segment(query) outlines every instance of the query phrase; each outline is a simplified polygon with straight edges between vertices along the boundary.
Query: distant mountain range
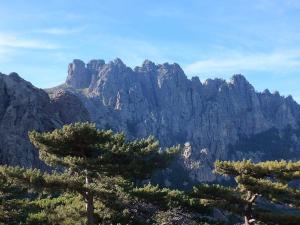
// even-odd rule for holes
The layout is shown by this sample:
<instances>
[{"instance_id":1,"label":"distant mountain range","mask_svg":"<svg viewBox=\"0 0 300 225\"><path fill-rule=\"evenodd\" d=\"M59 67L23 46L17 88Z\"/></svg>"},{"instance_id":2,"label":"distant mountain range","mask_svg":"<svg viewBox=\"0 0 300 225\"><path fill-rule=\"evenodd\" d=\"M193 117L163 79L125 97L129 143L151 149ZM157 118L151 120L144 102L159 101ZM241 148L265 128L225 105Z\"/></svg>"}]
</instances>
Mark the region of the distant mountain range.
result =
<instances>
[{"instance_id":1,"label":"distant mountain range","mask_svg":"<svg viewBox=\"0 0 300 225\"><path fill-rule=\"evenodd\" d=\"M75 121L91 121L96 123L99 128L110 129L117 131L124 131L129 138L142 137L153 135L158 138L162 146L181 144L185 147L182 155L166 170L161 172L156 178L166 186L187 187L193 183L200 181L214 182L217 178L211 171L213 163L216 159L229 160L251 159L257 161L272 159L295 159L300 158L300 107L291 96L287 97L280 96L279 92L271 93L267 90L261 93L255 91L252 85L241 75L234 75L229 82L221 79L209 79L201 83L198 77L188 78L178 64L155 64L147 59L140 67L128 68L119 58L106 64L103 60L92 60L86 64L77 59L69 64L66 82L60 86L45 90L36 88L15 73L8 75L0 74L0 163L5 164L17 165L32 167L47 168L39 160L36 152L28 141L27 134L29 130L36 129L41 131L50 130Z\"/></svg>"}]
</instances>

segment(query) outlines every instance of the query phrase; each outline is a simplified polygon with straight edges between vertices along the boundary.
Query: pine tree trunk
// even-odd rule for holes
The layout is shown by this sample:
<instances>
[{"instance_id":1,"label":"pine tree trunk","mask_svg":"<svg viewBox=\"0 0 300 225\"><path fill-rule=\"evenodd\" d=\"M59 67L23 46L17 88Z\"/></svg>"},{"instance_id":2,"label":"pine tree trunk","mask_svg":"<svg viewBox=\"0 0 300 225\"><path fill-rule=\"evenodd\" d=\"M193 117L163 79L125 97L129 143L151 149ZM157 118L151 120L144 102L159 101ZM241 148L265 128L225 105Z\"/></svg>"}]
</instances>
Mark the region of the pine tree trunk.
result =
<instances>
[{"instance_id":1,"label":"pine tree trunk","mask_svg":"<svg viewBox=\"0 0 300 225\"><path fill-rule=\"evenodd\" d=\"M250 224L249 220L251 219L252 211L252 206L251 204L247 204L245 207L244 212L245 210L245 214L244 218L245 222L244 225L250 225Z\"/></svg>"},{"instance_id":2,"label":"pine tree trunk","mask_svg":"<svg viewBox=\"0 0 300 225\"><path fill-rule=\"evenodd\" d=\"M246 216L244 218L245 223L243 224L246 225L250 225L250 222L248 221L251 219Z\"/></svg>"},{"instance_id":3,"label":"pine tree trunk","mask_svg":"<svg viewBox=\"0 0 300 225\"><path fill-rule=\"evenodd\" d=\"M244 210L245 215L244 218L245 222L244 225L250 225L254 223L252 222L256 220L253 219L253 204L255 201L258 195L259 194L253 194L249 191L247 192L247 196L246 201L247 199L248 204L245 205Z\"/></svg>"},{"instance_id":4,"label":"pine tree trunk","mask_svg":"<svg viewBox=\"0 0 300 225\"><path fill-rule=\"evenodd\" d=\"M86 194L85 198L86 202L86 207L87 219L87 223L85 224L89 225L93 225L95 224L94 221L94 211L93 194L91 192L87 191ZM89 178L87 171L86 173L86 183L87 185L90 184L91 181L90 176Z\"/></svg>"}]
</instances>

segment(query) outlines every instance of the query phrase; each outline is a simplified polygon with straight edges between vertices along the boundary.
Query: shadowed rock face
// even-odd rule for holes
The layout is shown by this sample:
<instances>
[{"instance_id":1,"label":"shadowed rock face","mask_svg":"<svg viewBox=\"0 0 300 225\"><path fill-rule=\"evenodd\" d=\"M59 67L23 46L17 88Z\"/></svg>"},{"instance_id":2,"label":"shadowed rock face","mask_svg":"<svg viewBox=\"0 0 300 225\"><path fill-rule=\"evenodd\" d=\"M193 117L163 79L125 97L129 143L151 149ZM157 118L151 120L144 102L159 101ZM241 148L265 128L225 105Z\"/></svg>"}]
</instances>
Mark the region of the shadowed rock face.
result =
<instances>
[{"instance_id":1,"label":"shadowed rock face","mask_svg":"<svg viewBox=\"0 0 300 225\"><path fill-rule=\"evenodd\" d=\"M82 103L78 97L72 93L71 92L62 90L59 90L50 95L51 100L50 102L50 106L53 112L56 113L63 124L68 124L79 121L88 121L89 119L89 114L87 110Z\"/></svg>"},{"instance_id":2,"label":"shadowed rock face","mask_svg":"<svg viewBox=\"0 0 300 225\"><path fill-rule=\"evenodd\" d=\"M46 92L33 86L28 82L19 77L17 73L12 73L9 75L0 74L0 159L0 163L3 164L18 165L26 167L34 167L45 168L45 166L38 158L37 151L34 150L28 139L28 131L34 130L43 131L52 130L61 126L66 123L77 121L83 121L88 120L88 114L79 99L72 94L62 91L53 95L53 100L51 100ZM71 117L66 117L68 113Z\"/></svg>"},{"instance_id":3,"label":"shadowed rock face","mask_svg":"<svg viewBox=\"0 0 300 225\"><path fill-rule=\"evenodd\" d=\"M186 172L186 180L190 179L196 181L213 181L216 177L211 174L212 163L217 159L235 159L250 158L257 160L272 158L272 152L258 152L254 149L246 152L237 150L233 152L231 147L243 137L250 137L275 128L280 134L288 125L294 130L291 151L300 152L298 145L300 139L296 134L300 117L300 107L291 97L285 98L276 93L272 94L267 91L258 94L251 84L241 75L234 75L229 82L221 79L208 79L203 83L196 77L188 79L178 64L166 64L157 65L147 59L140 67L132 69L126 66L119 58L106 64L102 63L92 69L89 65L96 60L89 62L85 68L90 71L82 75L87 78L89 74L93 73L93 79L81 87L84 91L78 89L76 85L68 85L68 88L80 94L82 100L90 114L92 121L95 121L100 128L111 128L118 131L125 131L130 138L137 137L143 137L153 134L158 138L163 146L189 143L188 154L179 159L179 163ZM166 177L171 176L172 168L164 172ZM282 157L287 154L282 151ZM170 180L165 181L172 184Z\"/></svg>"},{"instance_id":4,"label":"shadowed rock face","mask_svg":"<svg viewBox=\"0 0 300 225\"><path fill-rule=\"evenodd\" d=\"M209 79L202 83L198 77L188 78L178 64L156 64L147 60L139 67L132 69L126 66L119 58L106 64L103 60L92 60L86 64L80 60L74 60L69 66L68 76L65 84L47 91L51 98L42 90L37 89L14 74L8 76L0 75L0 131L5 138L0 140L0 153L2 162L30 166L39 164L36 155L27 140L27 131L32 129L45 130L50 130L60 126L65 123L88 120L95 122L99 128L112 129L116 131L123 131L131 138L153 135L158 138L162 146L170 146L176 144L183 144L184 152L170 168L162 172L159 177L164 184L180 187L187 186L192 182L205 181L213 181L217 178L210 172L216 159L220 160L249 158L256 161L277 158L286 158L293 159L298 157L300 152L300 131L299 127L300 113L300 106L290 97L285 98L276 93L272 94L267 90L262 93L256 92L252 85L241 75L234 75L230 81L219 79ZM274 142L283 147L270 150L269 146L275 146ZM249 144L257 141L256 145Z\"/></svg>"},{"instance_id":5,"label":"shadowed rock face","mask_svg":"<svg viewBox=\"0 0 300 225\"><path fill-rule=\"evenodd\" d=\"M75 88L83 88L88 86L91 82L92 81L94 82L96 78L95 77L101 68L104 64L104 60L91 60L86 67L84 62L78 59L74 59L72 63L69 64L68 69L68 74L67 78L66 83L67 84Z\"/></svg>"}]
</instances>

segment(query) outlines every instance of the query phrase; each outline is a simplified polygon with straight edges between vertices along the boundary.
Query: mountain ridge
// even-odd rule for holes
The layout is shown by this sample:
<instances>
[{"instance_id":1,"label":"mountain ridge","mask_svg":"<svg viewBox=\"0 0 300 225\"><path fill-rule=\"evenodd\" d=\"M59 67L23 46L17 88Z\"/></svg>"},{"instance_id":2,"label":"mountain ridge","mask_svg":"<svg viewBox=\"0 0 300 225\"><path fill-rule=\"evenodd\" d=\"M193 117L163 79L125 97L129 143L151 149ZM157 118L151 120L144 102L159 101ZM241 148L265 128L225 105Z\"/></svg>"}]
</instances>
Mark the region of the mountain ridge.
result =
<instances>
[{"instance_id":1,"label":"mountain ridge","mask_svg":"<svg viewBox=\"0 0 300 225\"><path fill-rule=\"evenodd\" d=\"M235 75L228 81L221 79L208 79L202 83L198 77L188 78L178 64L156 64L148 60L144 61L142 65L134 68L127 67L119 58L107 63L103 60L92 60L87 63L77 59L69 64L66 82L58 87L45 89L50 97L46 102L54 111L46 112L58 116L50 121L59 121L52 129L66 123L78 121L92 121L100 128L125 132L128 138L142 138L153 134L160 142L165 147L177 144L184 146L183 153L169 169L162 171L158 177L159 182L167 186L185 187L191 183L203 181L212 182L216 180L216 176L211 172L213 162L218 159L225 160L239 160L244 158L256 161L272 159L274 154L279 159L296 159L300 149L300 134L299 130L300 118L300 105L295 102L291 96L283 97L278 92L270 93L267 89L263 92L257 92L244 76L239 74ZM0 92L0 104L5 105L8 98L5 94ZM274 142L283 148L274 150L267 148ZM249 144L253 140L257 140L258 146ZM288 134L290 138L286 142L282 139ZM0 155L4 152L0 147ZM22 132L21 138L26 138ZM56 99L59 103L52 103ZM29 166L36 166L33 162ZM265 144L262 140L267 138ZM29 107L25 103L24 108ZM20 100L19 104L23 104Z\"/></svg>"},{"instance_id":2,"label":"mountain ridge","mask_svg":"<svg viewBox=\"0 0 300 225\"><path fill-rule=\"evenodd\" d=\"M69 71L65 86L78 95L90 113L91 119L101 128L108 128L117 131L124 131L130 138L143 137L152 134L157 137L163 146L189 143L186 148L186 154L180 159L181 169L187 171L186 176L190 179L198 181L213 181L216 177L211 171L213 161L217 159L235 159L250 158L257 161L264 155L264 159L272 158L270 153L261 153L257 151L235 152L234 156L228 157L229 147L235 144L244 136L248 137L262 133L274 128L280 133L289 126L295 130L299 128L300 114L300 107L291 96L286 97L280 96L278 92L271 93L267 90L263 92L257 92L242 74L235 75L228 81L221 79L208 79L202 83L198 77L188 78L178 64L156 64L146 59L143 64L132 69L124 64L119 58L107 63L102 60L92 60L86 64L81 61L75 60L69 66ZM76 77L87 78L85 82L77 82ZM298 144L292 143L294 149L299 150ZM164 183L172 185L172 181L165 179ZM203 165L196 169L192 169L193 165ZM78 84L86 84L78 90ZM169 177L171 174L166 174L162 177ZM77 72L78 64L82 67ZM84 65L86 73L82 73ZM299 136L295 137L298 143ZM282 151L282 157L286 154Z\"/></svg>"},{"instance_id":3,"label":"mountain ridge","mask_svg":"<svg viewBox=\"0 0 300 225\"><path fill-rule=\"evenodd\" d=\"M167 62L161 64L157 64L152 61L148 59L145 59L141 66L135 66L131 67L126 65L120 58L116 58L107 63L102 59L94 59L90 60L86 63L80 59L74 59L72 63L69 63L68 72L68 76L66 82L61 85L68 84L73 87L69 79L73 79L70 76L70 68L75 64L80 65L88 71L89 70L100 71L103 66L112 65L117 65L128 69L134 72L148 72L146 73L152 72L154 68L165 66L174 66L178 68L184 75L187 79L195 82L199 81L201 85L205 85L213 81L220 83L232 83L236 82L243 81L250 84L254 88L246 78L243 74L235 74L227 80L222 78L208 78L201 81L199 76L192 76L188 77L178 63L173 63L171 64ZM279 95L285 98L292 98L295 102L292 95L285 96L280 94L278 90L271 91L267 88L261 91L254 90L258 93L263 93L275 95ZM50 90L53 88L45 88L45 90ZM94 81L90 79L90 83ZM59 87L60 85L56 86ZM85 86L88 87L89 85Z\"/></svg>"},{"instance_id":4,"label":"mountain ridge","mask_svg":"<svg viewBox=\"0 0 300 225\"><path fill-rule=\"evenodd\" d=\"M61 126L66 123L89 120L87 111L83 107L77 98L69 92L59 91L54 98L50 98L44 90L34 87L31 83L24 80L16 73L11 73L8 75L0 74L0 154L0 163L2 164L17 165L27 167L36 167L45 169L47 166L39 160L38 155L31 144L28 139L28 132L32 130L45 131L52 130ZM73 117L69 118L64 118L67 113ZM76 116L75 112L81 114ZM72 106L70 107L70 101Z\"/></svg>"}]
</instances>

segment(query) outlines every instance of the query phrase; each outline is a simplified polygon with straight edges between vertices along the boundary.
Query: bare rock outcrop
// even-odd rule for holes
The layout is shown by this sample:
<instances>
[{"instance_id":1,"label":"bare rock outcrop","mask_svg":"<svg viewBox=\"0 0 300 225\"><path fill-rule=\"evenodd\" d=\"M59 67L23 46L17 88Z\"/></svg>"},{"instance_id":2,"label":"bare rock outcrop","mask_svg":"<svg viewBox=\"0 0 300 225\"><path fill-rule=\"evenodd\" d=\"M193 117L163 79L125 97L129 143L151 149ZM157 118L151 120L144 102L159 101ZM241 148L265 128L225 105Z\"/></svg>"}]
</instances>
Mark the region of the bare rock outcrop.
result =
<instances>
[{"instance_id":1,"label":"bare rock outcrop","mask_svg":"<svg viewBox=\"0 0 300 225\"><path fill-rule=\"evenodd\" d=\"M234 75L231 80L211 79L201 82L198 77L188 78L178 64L156 64L146 59L141 66L133 68L127 67L119 58L107 63L102 60L92 60L86 64L80 60L75 60L69 65L67 81L62 85L48 91L50 98L45 91L34 87L14 73L8 76L0 74L0 163L29 166L39 166L40 162L27 139L27 132L32 129L43 130L50 130L67 123L90 120L96 123L99 128L110 129L117 131L124 131L129 138L139 138L153 135L158 138L162 146L169 146L181 143L185 148L184 153L177 161L159 175L157 179L161 179L162 183L176 187L187 187L193 183L201 181L214 181L217 177L211 172L214 160L239 160L244 158L256 161L271 159L299 159L300 147L300 107L291 96L283 97L277 92L271 93L267 90L261 93L255 91L254 87L241 75Z\"/></svg>"},{"instance_id":2,"label":"bare rock outcrop","mask_svg":"<svg viewBox=\"0 0 300 225\"><path fill-rule=\"evenodd\" d=\"M86 91L81 92L81 99L90 113L91 119L101 128L110 128L117 131L125 131L129 137L144 137L150 135L155 135L163 146L170 146L176 144L190 143L192 152L187 160L179 159L179 163L186 172L187 179L195 181L212 181L216 178L211 172L213 162L217 159L235 159L250 158L254 160L272 159L272 150L262 151L255 148L246 151L234 148L235 144L242 140L274 129L278 130L278 138L283 135L287 127L291 128L294 133L288 151L300 152L298 147L299 138L296 134L299 128L300 114L300 106L290 97L285 98L276 93L271 94L267 92L260 93L256 92L253 86L241 75L234 75L230 81L219 79L209 79L202 83L197 76L189 80L178 64L156 64L147 60L139 67L132 69L126 66L120 59L98 66L96 74L91 82L82 87ZM285 147L278 156L282 158L291 157ZM77 86L68 85L74 92L79 93ZM165 172L166 176L170 176L174 169ZM193 165L187 166L185 162L192 162L199 167Z\"/></svg>"},{"instance_id":3,"label":"bare rock outcrop","mask_svg":"<svg viewBox=\"0 0 300 225\"><path fill-rule=\"evenodd\" d=\"M18 74L12 73L8 75L0 74L0 159L1 164L17 165L27 167L32 167L45 168L45 165L38 158L37 152L28 140L28 132L32 130L44 131L51 130L61 126L66 123L77 121L84 121L88 120L88 114L80 101L71 93L66 93L65 91L55 96L52 101L44 90L36 88L30 83L20 78Z\"/></svg>"}]
</instances>

